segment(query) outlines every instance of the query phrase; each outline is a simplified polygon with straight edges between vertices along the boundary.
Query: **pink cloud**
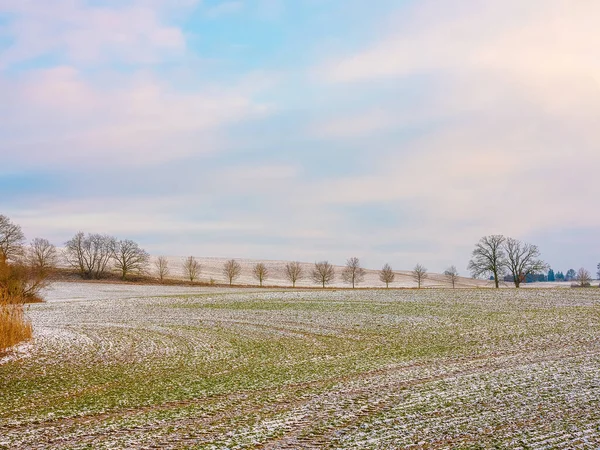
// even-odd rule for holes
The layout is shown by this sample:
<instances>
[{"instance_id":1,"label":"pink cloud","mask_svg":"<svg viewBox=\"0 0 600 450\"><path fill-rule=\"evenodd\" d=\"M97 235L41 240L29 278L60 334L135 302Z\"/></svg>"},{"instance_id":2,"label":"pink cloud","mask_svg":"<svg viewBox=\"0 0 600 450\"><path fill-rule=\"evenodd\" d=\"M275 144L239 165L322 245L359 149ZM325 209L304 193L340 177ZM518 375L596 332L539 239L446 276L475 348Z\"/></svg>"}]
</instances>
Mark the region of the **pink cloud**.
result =
<instances>
[{"instance_id":1,"label":"pink cloud","mask_svg":"<svg viewBox=\"0 0 600 450\"><path fill-rule=\"evenodd\" d=\"M152 63L166 57L184 53L186 48L185 38L182 30L168 22L168 15L163 11L167 2L138 2L114 3L107 6L89 6L80 0L57 0L52 2L10 1L0 4L0 11L9 12L14 17L4 31L14 40L14 44L0 57L0 67L6 67L16 63L50 53L57 53L72 63L93 63L97 64L109 62L142 63Z\"/></svg>"}]
</instances>

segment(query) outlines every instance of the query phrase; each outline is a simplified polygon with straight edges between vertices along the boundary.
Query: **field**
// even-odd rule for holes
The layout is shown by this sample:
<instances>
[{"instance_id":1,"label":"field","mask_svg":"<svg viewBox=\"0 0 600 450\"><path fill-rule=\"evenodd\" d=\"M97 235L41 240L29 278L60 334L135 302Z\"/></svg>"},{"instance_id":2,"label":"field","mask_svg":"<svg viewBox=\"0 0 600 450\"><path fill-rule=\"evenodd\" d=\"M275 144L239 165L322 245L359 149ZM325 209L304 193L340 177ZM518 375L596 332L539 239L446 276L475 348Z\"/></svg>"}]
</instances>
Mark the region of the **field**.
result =
<instances>
[{"instance_id":1,"label":"field","mask_svg":"<svg viewBox=\"0 0 600 450\"><path fill-rule=\"evenodd\" d=\"M600 448L600 289L464 289L299 291L151 288L64 283L48 293L49 303L30 305L28 313L34 327L35 341L0 362L0 448L289 448L528 448Z\"/></svg>"}]
</instances>

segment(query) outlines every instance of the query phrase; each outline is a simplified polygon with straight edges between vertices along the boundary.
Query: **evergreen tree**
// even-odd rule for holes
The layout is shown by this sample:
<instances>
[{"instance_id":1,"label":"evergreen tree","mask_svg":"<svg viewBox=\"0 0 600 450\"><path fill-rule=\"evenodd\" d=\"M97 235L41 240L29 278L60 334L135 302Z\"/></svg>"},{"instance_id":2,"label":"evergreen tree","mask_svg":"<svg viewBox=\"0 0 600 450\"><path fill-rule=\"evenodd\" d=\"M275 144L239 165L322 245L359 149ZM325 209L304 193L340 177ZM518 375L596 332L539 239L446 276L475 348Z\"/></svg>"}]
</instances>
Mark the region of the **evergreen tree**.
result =
<instances>
[{"instance_id":1,"label":"evergreen tree","mask_svg":"<svg viewBox=\"0 0 600 450\"><path fill-rule=\"evenodd\" d=\"M549 269L548 274L548 280L549 282L553 282L556 281L555 273L554 273L553 269Z\"/></svg>"}]
</instances>

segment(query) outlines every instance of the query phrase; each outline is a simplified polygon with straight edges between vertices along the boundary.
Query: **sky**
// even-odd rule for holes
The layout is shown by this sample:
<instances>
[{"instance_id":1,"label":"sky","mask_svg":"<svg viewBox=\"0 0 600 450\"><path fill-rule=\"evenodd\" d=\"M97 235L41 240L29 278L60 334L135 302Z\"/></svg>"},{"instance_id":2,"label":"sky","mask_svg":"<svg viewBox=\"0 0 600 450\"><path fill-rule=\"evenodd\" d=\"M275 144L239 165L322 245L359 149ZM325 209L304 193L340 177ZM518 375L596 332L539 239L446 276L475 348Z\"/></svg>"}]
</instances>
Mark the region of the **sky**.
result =
<instances>
[{"instance_id":1,"label":"sky","mask_svg":"<svg viewBox=\"0 0 600 450\"><path fill-rule=\"evenodd\" d=\"M28 238L45 237L59 247L78 231L109 234L137 241L152 254L186 255L306 261L327 260L339 264L356 255L367 268L378 268L388 261L395 269L409 270L418 262L438 273L453 263L464 276L473 246L483 235L504 234L538 245L545 260L556 270L584 267L595 273L600 257L600 53L600 1L583 0L297 0L0 0L0 212L21 225Z\"/></svg>"}]
</instances>

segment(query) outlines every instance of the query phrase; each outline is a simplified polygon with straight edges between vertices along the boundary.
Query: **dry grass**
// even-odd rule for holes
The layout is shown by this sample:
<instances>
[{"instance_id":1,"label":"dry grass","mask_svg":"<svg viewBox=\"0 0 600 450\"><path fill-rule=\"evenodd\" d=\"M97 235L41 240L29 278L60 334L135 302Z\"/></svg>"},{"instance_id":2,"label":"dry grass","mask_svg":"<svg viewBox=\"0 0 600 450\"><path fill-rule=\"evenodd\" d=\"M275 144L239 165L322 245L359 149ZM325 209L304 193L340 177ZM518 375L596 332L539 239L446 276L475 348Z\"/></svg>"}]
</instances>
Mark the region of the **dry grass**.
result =
<instances>
[{"instance_id":1,"label":"dry grass","mask_svg":"<svg viewBox=\"0 0 600 450\"><path fill-rule=\"evenodd\" d=\"M27 299L37 300L37 296L34 292L28 293L25 289L26 285L25 280L26 273L22 267L9 265L4 260L0 260L0 354L21 342L31 339L32 335L32 326L25 316L24 309L24 304Z\"/></svg>"},{"instance_id":2,"label":"dry grass","mask_svg":"<svg viewBox=\"0 0 600 450\"><path fill-rule=\"evenodd\" d=\"M25 316L24 312L23 303L18 301L0 290L0 353L21 342L31 339L32 335L32 326Z\"/></svg>"}]
</instances>

